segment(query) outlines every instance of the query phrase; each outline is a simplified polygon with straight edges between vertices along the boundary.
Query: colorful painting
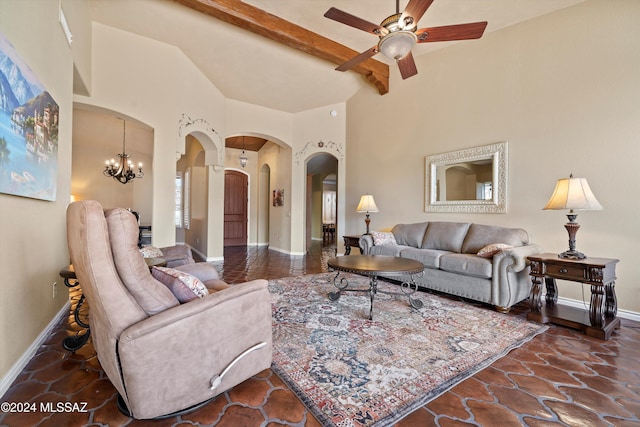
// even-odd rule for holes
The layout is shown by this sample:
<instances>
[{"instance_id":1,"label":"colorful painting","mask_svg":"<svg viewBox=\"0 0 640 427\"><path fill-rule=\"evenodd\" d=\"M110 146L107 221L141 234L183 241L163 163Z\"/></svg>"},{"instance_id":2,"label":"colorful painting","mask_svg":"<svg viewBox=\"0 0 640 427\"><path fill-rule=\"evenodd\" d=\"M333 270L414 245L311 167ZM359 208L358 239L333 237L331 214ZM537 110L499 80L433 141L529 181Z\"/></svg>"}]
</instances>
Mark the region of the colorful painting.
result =
<instances>
[{"instance_id":1,"label":"colorful painting","mask_svg":"<svg viewBox=\"0 0 640 427\"><path fill-rule=\"evenodd\" d=\"M58 138L59 106L41 84L27 64L19 57L14 48L1 32L0 34L0 192L8 194L45 200L54 201L56 197L58 158Z\"/></svg>"}]
</instances>

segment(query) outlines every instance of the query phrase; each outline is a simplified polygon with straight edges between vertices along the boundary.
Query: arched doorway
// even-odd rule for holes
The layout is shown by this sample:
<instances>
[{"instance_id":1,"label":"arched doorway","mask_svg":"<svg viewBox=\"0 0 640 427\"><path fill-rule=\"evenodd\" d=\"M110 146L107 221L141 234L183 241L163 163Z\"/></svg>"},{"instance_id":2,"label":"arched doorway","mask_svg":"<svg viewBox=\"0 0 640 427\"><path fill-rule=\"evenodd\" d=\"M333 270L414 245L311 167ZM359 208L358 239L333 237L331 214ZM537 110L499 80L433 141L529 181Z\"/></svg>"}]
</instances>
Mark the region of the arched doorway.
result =
<instances>
[{"instance_id":1,"label":"arched doorway","mask_svg":"<svg viewBox=\"0 0 640 427\"><path fill-rule=\"evenodd\" d=\"M307 186L306 195L306 249L308 250L313 240L319 240L326 241L325 226L330 226L331 232L329 243L336 243L337 217L337 190L338 160L334 155L326 153L318 153L310 158L306 164ZM328 196L331 200L329 204L325 203Z\"/></svg>"},{"instance_id":2,"label":"arched doorway","mask_svg":"<svg viewBox=\"0 0 640 427\"><path fill-rule=\"evenodd\" d=\"M248 204L248 176L241 172L233 170L225 170L224 199L224 246L242 246L247 244Z\"/></svg>"}]
</instances>

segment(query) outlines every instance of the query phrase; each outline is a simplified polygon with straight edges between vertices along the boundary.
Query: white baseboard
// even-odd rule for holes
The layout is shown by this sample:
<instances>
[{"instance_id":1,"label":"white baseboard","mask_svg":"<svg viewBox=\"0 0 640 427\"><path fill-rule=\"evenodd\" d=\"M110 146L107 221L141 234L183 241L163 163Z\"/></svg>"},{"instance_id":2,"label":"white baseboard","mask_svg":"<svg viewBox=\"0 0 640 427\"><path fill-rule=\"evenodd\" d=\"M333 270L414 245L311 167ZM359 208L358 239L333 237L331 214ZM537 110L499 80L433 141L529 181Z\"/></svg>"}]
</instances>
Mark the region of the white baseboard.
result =
<instances>
[{"instance_id":1,"label":"white baseboard","mask_svg":"<svg viewBox=\"0 0 640 427\"><path fill-rule=\"evenodd\" d=\"M23 354L0 380L0 396L4 396L8 389L32 358L44 342L49 336L54 328L64 316L68 316L70 308L70 302L68 301L59 311L49 323L36 338Z\"/></svg>"},{"instance_id":2,"label":"white baseboard","mask_svg":"<svg viewBox=\"0 0 640 427\"><path fill-rule=\"evenodd\" d=\"M589 303L578 300L568 299L569 298L558 297L558 303L563 305L581 309L589 310ZM634 312L627 310L617 309L617 317L623 318L631 320L640 322L640 313Z\"/></svg>"}]
</instances>

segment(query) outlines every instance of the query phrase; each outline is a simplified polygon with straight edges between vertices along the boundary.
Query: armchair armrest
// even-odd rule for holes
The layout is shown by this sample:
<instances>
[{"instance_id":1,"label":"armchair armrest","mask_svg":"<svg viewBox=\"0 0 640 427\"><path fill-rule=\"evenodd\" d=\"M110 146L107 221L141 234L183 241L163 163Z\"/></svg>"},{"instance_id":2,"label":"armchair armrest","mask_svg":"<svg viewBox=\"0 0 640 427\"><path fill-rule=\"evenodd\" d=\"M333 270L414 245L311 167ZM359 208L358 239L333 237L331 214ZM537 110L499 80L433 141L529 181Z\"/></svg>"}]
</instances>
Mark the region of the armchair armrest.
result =
<instances>
[{"instance_id":1,"label":"armchair armrest","mask_svg":"<svg viewBox=\"0 0 640 427\"><path fill-rule=\"evenodd\" d=\"M227 289L209 295L172 308L145 319L133 325L124 331L119 338L121 345L125 345L130 342L153 333L177 322L192 322L195 317L202 316L205 312L207 316L211 316L211 310L220 309L225 302L232 301L249 296L253 301L252 305L257 304L266 297L266 302L270 302L267 287L269 283L265 280L260 279L232 286ZM217 324L220 324L223 319L217 319ZM240 312L234 316L243 316Z\"/></svg>"},{"instance_id":2,"label":"armchair armrest","mask_svg":"<svg viewBox=\"0 0 640 427\"><path fill-rule=\"evenodd\" d=\"M146 418L145 414L171 413L207 400L269 367L272 359L271 306L267 280L257 280L230 287L200 299L177 306L143 320L125 330L119 337L118 354L127 396L122 396L126 401L138 404L137 408L128 408L139 418ZM214 382L217 387L211 391ZM172 406L168 407L166 402L171 402Z\"/></svg>"}]
</instances>

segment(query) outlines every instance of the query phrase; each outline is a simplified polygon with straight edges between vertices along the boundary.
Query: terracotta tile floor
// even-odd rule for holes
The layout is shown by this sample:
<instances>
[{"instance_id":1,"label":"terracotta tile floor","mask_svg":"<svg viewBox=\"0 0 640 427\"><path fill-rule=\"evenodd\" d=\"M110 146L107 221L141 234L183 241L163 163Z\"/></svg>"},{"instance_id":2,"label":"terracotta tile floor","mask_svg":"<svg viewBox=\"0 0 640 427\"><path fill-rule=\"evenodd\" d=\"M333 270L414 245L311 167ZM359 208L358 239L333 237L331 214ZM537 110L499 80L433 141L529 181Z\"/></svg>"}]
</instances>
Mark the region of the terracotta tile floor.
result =
<instances>
[{"instance_id":1,"label":"terracotta tile floor","mask_svg":"<svg viewBox=\"0 0 640 427\"><path fill-rule=\"evenodd\" d=\"M640 323L622 319L622 326L608 342L590 338L566 328L552 326L549 330L450 390L402 420L397 426L556 426L640 426ZM115 404L116 392L101 369L90 342L74 354L64 351L61 345L62 339L80 329L71 316L58 325L0 402L55 402L86 403L87 412L68 413L37 410L33 413L0 413L0 426L234 426L315 426L319 425L296 397L271 370L267 370L226 392L204 407L188 414L158 421L138 421L127 418L118 411ZM264 248L230 248L225 251L225 262L216 263L224 280L231 284L255 278L275 278L326 271L326 260L335 254L335 245L322 246L318 241L306 257L292 257ZM525 316L528 305L521 302L510 315Z\"/></svg>"}]
</instances>

